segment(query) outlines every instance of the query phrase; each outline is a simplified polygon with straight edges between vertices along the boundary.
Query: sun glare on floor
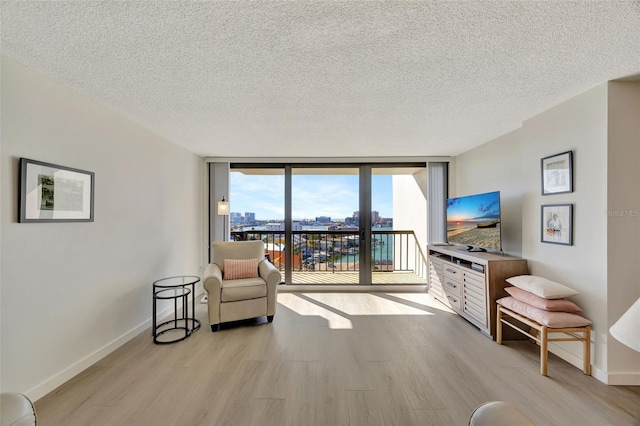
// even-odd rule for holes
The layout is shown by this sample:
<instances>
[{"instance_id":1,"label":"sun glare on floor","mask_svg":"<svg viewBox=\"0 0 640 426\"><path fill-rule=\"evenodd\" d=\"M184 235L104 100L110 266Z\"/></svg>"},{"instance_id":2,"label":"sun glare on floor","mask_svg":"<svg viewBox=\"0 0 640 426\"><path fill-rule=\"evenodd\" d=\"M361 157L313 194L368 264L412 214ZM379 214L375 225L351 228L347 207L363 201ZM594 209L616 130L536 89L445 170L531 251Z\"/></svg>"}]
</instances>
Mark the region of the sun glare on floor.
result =
<instances>
[{"instance_id":1,"label":"sun glare on floor","mask_svg":"<svg viewBox=\"0 0 640 426\"><path fill-rule=\"evenodd\" d=\"M410 303L423 306L431 309L435 309L449 313L454 313L454 311L444 305L440 302L433 298L430 294L418 293L385 293L388 295L398 299L402 299Z\"/></svg>"},{"instance_id":2,"label":"sun glare on floor","mask_svg":"<svg viewBox=\"0 0 640 426\"><path fill-rule=\"evenodd\" d=\"M435 300L429 294L420 293L352 293L347 297L340 293L294 293L282 293L278 295L278 302L289 309L303 316L316 316L324 318L332 329L352 329L352 323L350 318L356 316L382 316L405 315L416 316L437 315L436 311L453 312Z\"/></svg>"},{"instance_id":3,"label":"sun glare on floor","mask_svg":"<svg viewBox=\"0 0 640 426\"><path fill-rule=\"evenodd\" d=\"M278 295L278 303L284 306L302 316L316 316L326 319L329 329L353 329L351 320L345 316L339 310L331 309L307 299L308 294L301 295L294 293L282 293Z\"/></svg>"}]
</instances>

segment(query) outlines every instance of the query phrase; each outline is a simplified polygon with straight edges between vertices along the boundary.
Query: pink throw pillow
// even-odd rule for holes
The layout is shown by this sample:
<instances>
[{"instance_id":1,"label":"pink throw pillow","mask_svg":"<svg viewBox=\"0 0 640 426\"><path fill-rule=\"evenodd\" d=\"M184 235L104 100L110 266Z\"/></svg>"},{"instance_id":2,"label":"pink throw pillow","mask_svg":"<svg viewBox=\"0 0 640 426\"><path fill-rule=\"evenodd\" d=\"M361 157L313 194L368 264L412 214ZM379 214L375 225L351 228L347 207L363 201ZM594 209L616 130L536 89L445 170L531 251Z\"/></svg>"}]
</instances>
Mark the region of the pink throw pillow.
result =
<instances>
[{"instance_id":1,"label":"pink throw pillow","mask_svg":"<svg viewBox=\"0 0 640 426\"><path fill-rule=\"evenodd\" d=\"M224 259L224 268L223 279L227 280L231 280L247 278L258 278L258 264L260 259L252 258L254 259Z\"/></svg>"},{"instance_id":2,"label":"pink throw pillow","mask_svg":"<svg viewBox=\"0 0 640 426\"><path fill-rule=\"evenodd\" d=\"M578 313L582 312L582 309L574 303L566 299L545 299L525 290L515 287L508 287L504 290L510 295L517 300L540 309L548 311Z\"/></svg>"},{"instance_id":3,"label":"pink throw pillow","mask_svg":"<svg viewBox=\"0 0 640 426\"><path fill-rule=\"evenodd\" d=\"M591 325L591 321L576 314L564 312L554 312L542 310L517 300L512 297L505 297L496 302L506 308L532 320L538 323L546 326L550 328L573 328Z\"/></svg>"}]
</instances>

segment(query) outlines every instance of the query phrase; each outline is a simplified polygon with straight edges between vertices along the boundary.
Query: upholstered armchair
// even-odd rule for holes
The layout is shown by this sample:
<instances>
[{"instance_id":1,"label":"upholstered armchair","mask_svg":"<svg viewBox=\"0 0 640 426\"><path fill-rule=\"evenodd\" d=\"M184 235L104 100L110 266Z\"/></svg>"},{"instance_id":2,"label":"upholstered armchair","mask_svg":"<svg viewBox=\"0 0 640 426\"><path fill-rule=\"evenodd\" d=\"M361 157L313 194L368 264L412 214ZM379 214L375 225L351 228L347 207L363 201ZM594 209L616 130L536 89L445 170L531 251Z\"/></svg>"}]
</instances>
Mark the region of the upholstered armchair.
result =
<instances>
[{"instance_id":1,"label":"upholstered armchair","mask_svg":"<svg viewBox=\"0 0 640 426\"><path fill-rule=\"evenodd\" d=\"M268 322L272 322L276 311L276 301L277 287L281 280L281 275L275 266L265 259L265 250L263 241L241 241L237 242L213 242L212 249L212 262L205 269L203 277L203 285L208 294L208 312L212 332L217 332L221 323L265 316Z\"/></svg>"}]
</instances>

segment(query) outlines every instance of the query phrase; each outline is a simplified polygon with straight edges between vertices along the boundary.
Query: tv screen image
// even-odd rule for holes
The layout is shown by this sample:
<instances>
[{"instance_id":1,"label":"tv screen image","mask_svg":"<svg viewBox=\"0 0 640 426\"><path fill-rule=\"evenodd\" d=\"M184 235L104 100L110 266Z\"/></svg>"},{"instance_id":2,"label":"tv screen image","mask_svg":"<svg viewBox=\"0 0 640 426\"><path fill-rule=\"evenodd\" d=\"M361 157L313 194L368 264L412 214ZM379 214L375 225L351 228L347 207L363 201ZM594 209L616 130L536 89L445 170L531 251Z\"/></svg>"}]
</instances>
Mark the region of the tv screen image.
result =
<instances>
[{"instance_id":1,"label":"tv screen image","mask_svg":"<svg viewBox=\"0 0 640 426\"><path fill-rule=\"evenodd\" d=\"M447 199L447 238L449 243L469 245L469 250L487 249L501 251L501 236L500 191Z\"/></svg>"}]
</instances>

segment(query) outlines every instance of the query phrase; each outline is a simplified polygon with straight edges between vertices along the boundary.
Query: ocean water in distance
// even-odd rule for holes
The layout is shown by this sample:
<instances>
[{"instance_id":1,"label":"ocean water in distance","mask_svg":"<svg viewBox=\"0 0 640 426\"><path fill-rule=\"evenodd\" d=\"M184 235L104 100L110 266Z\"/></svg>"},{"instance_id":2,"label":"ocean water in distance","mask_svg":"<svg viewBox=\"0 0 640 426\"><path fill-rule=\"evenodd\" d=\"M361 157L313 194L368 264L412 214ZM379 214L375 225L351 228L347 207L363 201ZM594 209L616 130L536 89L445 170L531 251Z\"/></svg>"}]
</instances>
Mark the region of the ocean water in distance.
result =
<instances>
[{"instance_id":1,"label":"ocean water in distance","mask_svg":"<svg viewBox=\"0 0 640 426\"><path fill-rule=\"evenodd\" d=\"M374 261L382 263L388 262L393 256L394 236L390 234L375 234L379 231L390 231L394 229L391 227L372 227L373 236L376 240L373 245L373 249L372 253ZM335 263L355 263L359 261L359 252L358 247L354 247L351 253L345 254L333 262ZM326 231L328 227L320 225L314 226L304 226L302 231ZM249 232L253 231L258 232L267 230L265 226L248 226L243 227L243 231Z\"/></svg>"}]
</instances>

